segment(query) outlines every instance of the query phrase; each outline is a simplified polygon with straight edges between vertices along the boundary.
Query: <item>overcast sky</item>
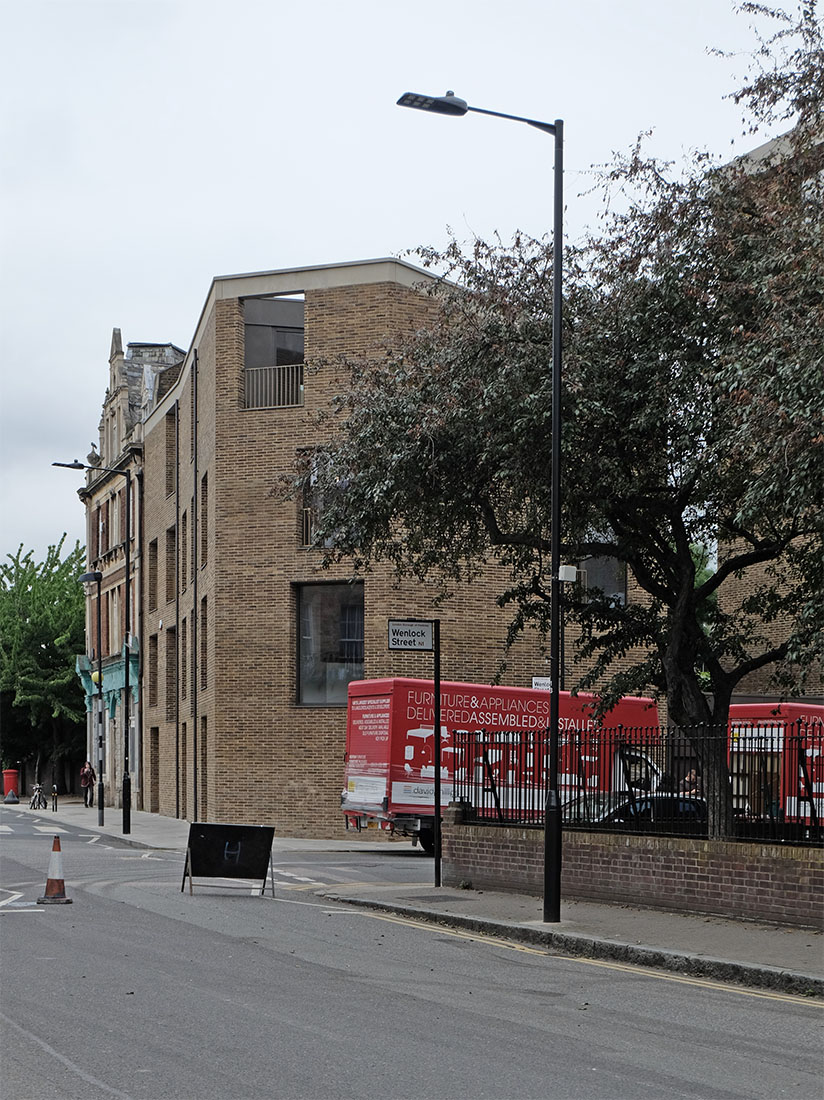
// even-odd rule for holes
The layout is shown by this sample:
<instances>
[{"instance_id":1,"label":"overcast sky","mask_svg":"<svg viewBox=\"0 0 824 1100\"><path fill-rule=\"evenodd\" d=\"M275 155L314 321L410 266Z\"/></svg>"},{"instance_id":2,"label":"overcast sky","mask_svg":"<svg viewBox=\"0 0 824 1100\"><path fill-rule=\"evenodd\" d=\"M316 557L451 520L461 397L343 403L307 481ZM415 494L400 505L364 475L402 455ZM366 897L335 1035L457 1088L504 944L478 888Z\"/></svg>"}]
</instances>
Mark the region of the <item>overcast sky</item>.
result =
<instances>
[{"instance_id":1,"label":"overcast sky","mask_svg":"<svg viewBox=\"0 0 824 1100\"><path fill-rule=\"evenodd\" d=\"M523 230L539 237L551 228L552 140L534 129L477 115L454 119L399 109L394 102L407 89L441 95L449 88L475 106L551 121L564 118L568 235L577 236L596 215L586 172L652 127L654 152L674 160L696 147L724 156L743 150L738 109L723 98L744 74L745 62L709 56L708 47L740 52L754 47L749 21L726 0L492 0L417 5L383 0L0 0L4 49L0 85L2 153L0 468L0 560L22 543L39 557L66 531L69 544L85 538L78 475L50 464L85 457L96 434L107 380L112 327L120 327L124 341L171 341L187 349L213 275L393 256L421 244L443 246L449 226L461 239Z\"/></svg>"}]
</instances>

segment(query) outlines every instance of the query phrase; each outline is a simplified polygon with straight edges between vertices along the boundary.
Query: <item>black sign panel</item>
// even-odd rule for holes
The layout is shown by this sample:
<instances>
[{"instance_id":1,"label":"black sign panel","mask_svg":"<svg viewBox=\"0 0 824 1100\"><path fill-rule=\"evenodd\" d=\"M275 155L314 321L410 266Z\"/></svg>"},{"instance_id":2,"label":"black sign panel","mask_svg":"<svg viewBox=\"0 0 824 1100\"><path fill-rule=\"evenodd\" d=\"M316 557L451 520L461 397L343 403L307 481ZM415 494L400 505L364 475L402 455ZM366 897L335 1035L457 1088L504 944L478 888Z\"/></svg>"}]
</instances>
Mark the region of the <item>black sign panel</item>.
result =
<instances>
[{"instance_id":1,"label":"black sign panel","mask_svg":"<svg viewBox=\"0 0 824 1100\"><path fill-rule=\"evenodd\" d=\"M196 822L191 824L182 887L182 891L188 876L191 894L194 877L205 878L242 879L260 880L262 895L271 863L271 852L275 831L273 826L260 826Z\"/></svg>"}]
</instances>

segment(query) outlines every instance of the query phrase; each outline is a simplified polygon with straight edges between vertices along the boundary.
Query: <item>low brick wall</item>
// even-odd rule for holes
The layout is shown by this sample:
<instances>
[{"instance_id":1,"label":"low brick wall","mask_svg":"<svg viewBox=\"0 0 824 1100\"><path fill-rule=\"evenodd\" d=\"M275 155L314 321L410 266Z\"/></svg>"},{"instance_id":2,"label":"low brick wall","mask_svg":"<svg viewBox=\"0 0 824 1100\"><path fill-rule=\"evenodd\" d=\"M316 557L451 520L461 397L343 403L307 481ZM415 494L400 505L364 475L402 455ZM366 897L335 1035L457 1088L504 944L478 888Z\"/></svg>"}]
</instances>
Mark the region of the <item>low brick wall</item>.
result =
<instances>
[{"instance_id":1,"label":"low brick wall","mask_svg":"<svg viewBox=\"0 0 824 1100\"><path fill-rule=\"evenodd\" d=\"M793 846L667 837L655 837L569 831L563 837L562 896L772 922L803 927L821 927L824 910L824 851ZM464 825L456 822L452 807L445 812L442 840L442 880L445 885L509 891L541 896L543 892L543 830L537 829Z\"/></svg>"}]
</instances>

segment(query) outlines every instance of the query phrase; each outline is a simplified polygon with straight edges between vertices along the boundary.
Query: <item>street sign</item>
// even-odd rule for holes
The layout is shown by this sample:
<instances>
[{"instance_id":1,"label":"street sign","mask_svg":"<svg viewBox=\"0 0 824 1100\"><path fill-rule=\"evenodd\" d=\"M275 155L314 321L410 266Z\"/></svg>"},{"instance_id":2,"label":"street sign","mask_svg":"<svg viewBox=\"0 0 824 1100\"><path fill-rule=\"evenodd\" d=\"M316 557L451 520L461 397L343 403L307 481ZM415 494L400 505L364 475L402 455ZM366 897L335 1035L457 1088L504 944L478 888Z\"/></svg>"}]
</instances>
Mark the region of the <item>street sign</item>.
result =
<instances>
[{"instance_id":1,"label":"street sign","mask_svg":"<svg viewBox=\"0 0 824 1100\"><path fill-rule=\"evenodd\" d=\"M433 625L433 620L388 620L388 649L395 651L430 651L434 650Z\"/></svg>"},{"instance_id":2,"label":"street sign","mask_svg":"<svg viewBox=\"0 0 824 1100\"><path fill-rule=\"evenodd\" d=\"M433 652L434 676L434 820L433 824L434 844L435 886L441 887L441 681L440 658L440 619L424 620L412 619L408 620L388 620L388 647L390 651Z\"/></svg>"}]
</instances>

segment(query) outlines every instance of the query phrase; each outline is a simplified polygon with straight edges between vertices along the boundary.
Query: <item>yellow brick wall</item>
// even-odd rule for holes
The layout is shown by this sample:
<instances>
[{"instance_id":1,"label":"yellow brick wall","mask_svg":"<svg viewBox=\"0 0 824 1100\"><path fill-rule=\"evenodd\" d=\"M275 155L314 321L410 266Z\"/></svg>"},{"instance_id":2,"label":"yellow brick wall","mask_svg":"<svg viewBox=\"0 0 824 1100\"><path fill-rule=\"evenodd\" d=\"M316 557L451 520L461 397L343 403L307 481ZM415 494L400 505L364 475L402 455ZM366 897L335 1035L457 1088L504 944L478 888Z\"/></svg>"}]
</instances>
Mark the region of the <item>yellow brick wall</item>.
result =
<instances>
[{"instance_id":1,"label":"yellow brick wall","mask_svg":"<svg viewBox=\"0 0 824 1100\"><path fill-rule=\"evenodd\" d=\"M177 392L179 444L176 494L165 493L166 444L162 417L147 431L145 454L145 542L157 537L161 552L158 609L146 614L145 635L159 637L158 702L145 708L144 729L158 728L158 761L144 760L144 774L160 776L154 807L164 814L194 815L194 731L198 733L198 815L217 821L273 822L281 834L327 836L343 831L339 803L343 769L345 708L296 705L296 583L350 578L348 566L321 571L319 554L299 546L298 502L282 500L279 478L293 468L297 449L318 441L315 414L328 403L341 373L335 363L307 371L303 408L248 410L243 407L243 305L238 299L218 299L199 345L197 478L209 477L208 555L194 576L191 565L192 508L194 465L191 459L191 369ZM385 568L365 576L365 676L432 676L432 656L388 653L386 634L388 617L441 617L443 678L490 682L503 659L508 614L495 608L495 597L506 581L502 570L459 590L444 609L433 605L434 586L398 585ZM386 340L412 331L431 307L425 296L399 285L388 283L307 291L305 298L306 361L379 352ZM208 600L208 682L197 690L197 716L193 715L192 657L187 658L188 691L173 701L174 719L166 717L166 629L185 620L191 647L195 579L198 602ZM165 602L165 532L187 512L187 545L178 547L190 555L186 588ZM533 674L546 674L547 664L533 643L522 642L507 656L507 682L529 684ZM204 718L207 731L206 745L201 744ZM147 756L154 739L143 739Z\"/></svg>"}]
</instances>

